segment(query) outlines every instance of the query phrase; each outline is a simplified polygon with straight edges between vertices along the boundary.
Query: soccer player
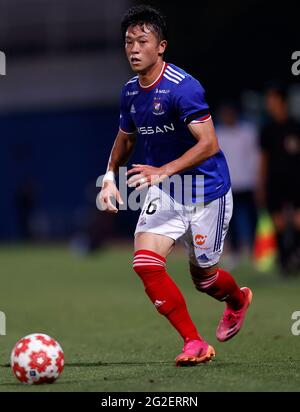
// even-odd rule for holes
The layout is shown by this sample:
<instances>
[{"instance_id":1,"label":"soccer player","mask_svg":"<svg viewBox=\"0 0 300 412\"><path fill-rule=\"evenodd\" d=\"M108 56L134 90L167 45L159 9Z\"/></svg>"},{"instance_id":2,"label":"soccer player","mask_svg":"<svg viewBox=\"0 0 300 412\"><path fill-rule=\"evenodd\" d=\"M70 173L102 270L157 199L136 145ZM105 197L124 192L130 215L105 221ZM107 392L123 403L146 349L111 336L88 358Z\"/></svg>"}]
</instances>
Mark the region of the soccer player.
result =
<instances>
[{"instance_id":1,"label":"soccer player","mask_svg":"<svg viewBox=\"0 0 300 412\"><path fill-rule=\"evenodd\" d=\"M200 335L190 316L182 294L166 270L166 259L178 239L183 240L189 254L190 272L196 289L226 303L225 311L217 329L217 339L222 342L227 341L239 332L252 297L251 289L239 287L231 275L219 267L218 263L222 252L224 240L232 213L232 199L230 179L226 160L219 147L209 109L205 99L204 91L199 82L183 70L165 61L163 57L167 46L166 23L159 11L149 6L141 5L128 10L122 21L126 55L132 69L137 75L126 83L121 94L121 106L120 127L112 150L99 199L108 212L117 213L117 209L110 198L114 198L119 204L123 202L114 180L120 166L124 166L133 150L137 133L144 141L147 163L135 165L127 173L129 186L141 189L149 185L147 197L136 228L133 268L144 284L146 293L159 313L165 316L182 337L185 345L175 361L177 366L188 366L211 360L215 355L215 350ZM192 184L190 190L193 203L185 202L180 203L172 197L172 192L164 192L161 187L163 180L174 175L191 176ZM203 205L196 197L198 176L204 176L204 194ZM170 208L164 207L169 202Z\"/></svg>"},{"instance_id":2,"label":"soccer player","mask_svg":"<svg viewBox=\"0 0 300 412\"><path fill-rule=\"evenodd\" d=\"M269 121L264 127L261 132L260 140L261 150L259 176L258 198L262 207L267 207L272 217L276 232L279 259L282 275L298 274L300 269L300 197L295 180L295 176L299 176L300 170L300 124L290 117L288 108L287 93L283 85L273 83L269 85L266 91L266 108L270 117Z\"/></svg>"}]
</instances>

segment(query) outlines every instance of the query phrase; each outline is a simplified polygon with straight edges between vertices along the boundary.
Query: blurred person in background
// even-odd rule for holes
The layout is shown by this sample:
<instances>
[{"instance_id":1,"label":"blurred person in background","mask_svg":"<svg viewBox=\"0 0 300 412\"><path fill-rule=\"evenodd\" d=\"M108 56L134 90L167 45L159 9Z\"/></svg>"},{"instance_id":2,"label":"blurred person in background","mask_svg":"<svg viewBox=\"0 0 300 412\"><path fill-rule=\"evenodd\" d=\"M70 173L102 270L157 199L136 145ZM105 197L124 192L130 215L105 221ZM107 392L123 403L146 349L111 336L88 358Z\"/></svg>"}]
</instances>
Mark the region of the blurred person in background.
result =
<instances>
[{"instance_id":1,"label":"blurred person in background","mask_svg":"<svg viewBox=\"0 0 300 412\"><path fill-rule=\"evenodd\" d=\"M25 141L25 142L13 145L11 149L11 158L14 163L14 168L18 171L17 178L18 183L16 185L13 196L14 208L16 215L17 230L19 239L23 241L28 241L33 240L34 234L32 220L37 204L37 182L31 167L33 160L33 150L32 145Z\"/></svg>"},{"instance_id":2,"label":"blurred person in background","mask_svg":"<svg viewBox=\"0 0 300 412\"><path fill-rule=\"evenodd\" d=\"M252 256L254 242L257 217L257 211L255 201L255 193L257 178L258 154L258 134L256 126L253 123L240 120L237 108L233 103L227 102L220 107L219 114L219 122L216 130L221 148L227 159L231 177L234 205L233 214L229 230L228 237L231 255L227 263L231 267L236 266L243 255Z\"/></svg>"},{"instance_id":3,"label":"blurred person in background","mask_svg":"<svg viewBox=\"0 0 300 412\"><path fill-rule=\"evenodd\" d=\"M29 180L20 184L17 188L15 194L15 206L17 218L19 235L21 240L27 241L32 240L34 236L31 221L36 204L36 197L34 183Z\"/></svg>"},{"instance_id":4,"label":"blurred person in background","mask_svg":"<svg viewBox=\"0 0 300 412\"><path fill-rule=\"evenodd\" d=\"M259 173L258 198L260 205L267 207L271 215L276 230L279 261L283 275L300 272L300 196L299 189L300 163L300 125L289 116L287 100L286 89L281 85L269 85L266 91L265 100L266 108L270 117L269 121L261 131L260 140L260 148L261 146Z\"/></svg>"},{"instance_id":5,"label":"blurred person in background","mask_svg":"<svg viewBox=\"0 0 300 412\"><path fill-rule=\"evenodd\" d=\"M104 216L97 211L94 206L95 201L94 200L97 195L97 189L94 185L94 182L90 182L86 187L85 193L86 203L84 207L79 207L76 211L74 218L74 224L75 230L70 241L70 249L75 255L82 256L86 256L93 253L98 252L105 247L107 241L114 236L112 235L116 232L115 221L111 216Z\"/></svg>"}]
</instances>

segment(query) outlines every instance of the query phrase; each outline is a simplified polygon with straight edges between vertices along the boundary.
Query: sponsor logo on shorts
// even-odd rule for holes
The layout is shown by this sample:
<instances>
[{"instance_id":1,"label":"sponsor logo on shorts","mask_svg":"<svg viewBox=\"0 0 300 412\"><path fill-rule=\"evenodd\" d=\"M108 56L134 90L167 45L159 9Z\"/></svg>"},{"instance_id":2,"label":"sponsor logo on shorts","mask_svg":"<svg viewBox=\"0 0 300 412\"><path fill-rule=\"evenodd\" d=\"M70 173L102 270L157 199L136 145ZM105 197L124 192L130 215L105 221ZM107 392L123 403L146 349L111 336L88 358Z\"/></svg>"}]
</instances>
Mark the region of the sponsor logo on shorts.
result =
<instances>
[{"instance_id":1,"label":"sponsor logo on shorts","mask_svg":"<svg viewBox=\"0 0 300 412\"><path fill-rule=\"evenodd\" d=\"M208 262L209 260L209 259L206 254L202 254L201 256L197 257L197 261L198 260L202 262Z\"/></svg>"},{"instance_id":2,"label":"sponsor logo on shorts","mask_svg":"<svg viewBox=\"0 0 300 412\"><path fill-rule=\"evenodd\" d=\"M197 234L196 236L195 234L195 243L199 246L203 246L205 244L207 237L206 235Z\"/></svg>"}]
</instances>

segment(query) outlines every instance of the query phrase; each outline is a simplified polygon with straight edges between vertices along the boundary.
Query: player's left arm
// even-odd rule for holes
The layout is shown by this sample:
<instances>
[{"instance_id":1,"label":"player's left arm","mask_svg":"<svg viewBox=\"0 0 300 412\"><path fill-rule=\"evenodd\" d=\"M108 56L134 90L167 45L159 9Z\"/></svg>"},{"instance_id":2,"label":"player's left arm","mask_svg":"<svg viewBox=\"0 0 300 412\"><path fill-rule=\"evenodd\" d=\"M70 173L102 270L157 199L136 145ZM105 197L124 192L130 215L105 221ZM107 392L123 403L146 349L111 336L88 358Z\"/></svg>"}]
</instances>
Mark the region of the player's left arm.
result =
<instances>
[{"instance_id":1,"label":"player's left arm","mask_svg":"<svg viewBox=\"0 0 300 412\"><path fill-rule=\"evenodd\" d=\"M146 165L133 165L133 168L126 173L129 175L137 173L128 180L129 187L137 187L140 189L159 182L172 175L184 172L197 166L214 155L220 150L212 119L210 118L203 122L191 122L188 126L190 131L198 142L192 148L187 151L179 158L158 168Z\"/></svg>"}]
</instances>

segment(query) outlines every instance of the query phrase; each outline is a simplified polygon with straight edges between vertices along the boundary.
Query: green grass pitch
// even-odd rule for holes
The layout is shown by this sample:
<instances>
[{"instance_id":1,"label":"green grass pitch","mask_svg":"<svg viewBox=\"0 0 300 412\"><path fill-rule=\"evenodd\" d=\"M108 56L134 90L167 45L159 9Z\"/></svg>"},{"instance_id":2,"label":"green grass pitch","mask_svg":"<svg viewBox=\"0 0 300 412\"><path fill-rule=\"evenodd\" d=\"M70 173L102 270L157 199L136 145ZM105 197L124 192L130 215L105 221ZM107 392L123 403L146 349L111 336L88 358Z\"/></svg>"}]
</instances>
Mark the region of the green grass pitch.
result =
<instances>
[{"instance_id":1,"label":"green grass pitch","mask_svg":"<svg viewBox=\"0 0 300 412\"><path fill-rule=\"evenodd\" d=\"M142 284L132 269L132 255L130 249L120 248L110 248L87 258L74 257L65 247L18 247L0 248L1 275L0 288L0 310L5 312L7 321L7 336L0 336L0 391L93 391L97 392L142 391L150 392L159 391L300 391L300 336L292 336L292 313L300 310L300 279L283 280L276 274L261 275L245 264L233 273L241 286L251 286L255 295L242 330L235 338L226 343L216 342L215 330L223 310L223 304L195 290L189 277L186 258L180 253L173 253L169 259L168 270L183 292L193 319L202 335L216 348L217 356L214 362L191 368L175 368L173 362L176 355L181 351L182 341L164 318L157 314L144 293ZM43 332L57 339L65 351L66 366L61 378L54 384L35 387L23 385L16 380L8 366L10 352L17 339L34 332Z\"/></svg>"}]
</instances>

